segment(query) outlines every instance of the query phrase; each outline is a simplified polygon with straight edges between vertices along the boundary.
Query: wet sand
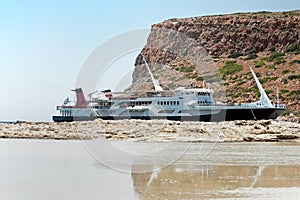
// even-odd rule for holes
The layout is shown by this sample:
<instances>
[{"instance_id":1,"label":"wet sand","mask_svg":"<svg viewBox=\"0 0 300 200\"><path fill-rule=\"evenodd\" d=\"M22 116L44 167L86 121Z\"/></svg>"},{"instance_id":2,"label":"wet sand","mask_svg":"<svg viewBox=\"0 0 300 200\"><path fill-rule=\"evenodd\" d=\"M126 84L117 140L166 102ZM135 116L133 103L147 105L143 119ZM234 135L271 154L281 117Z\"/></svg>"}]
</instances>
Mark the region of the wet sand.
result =
<instances>
[{"instance_id":1,"label":"wet sand","mask_svg":"<svg viewBox=\"0 0 300 200\"><path fill-rule=\"evenodd\" d=\"M0 155L1 159L0 174L0 198L8 200L23 200L32 199L56 200L71 199L77 200L116 199L144 199L148 200L165 199L261 199L265 200L282 199L298 200L300 193L300 144L292 142L271 143L267 142L237 143L187 143L183 142L173 143L171 147L163 143L96 140L42 140L20 139L0 139ZM119 154L114 155L108 146L124 151L133 156L125 158ZM171 157L176 158L175 154L181 156L166 165L165 161ZM152 159L151 154L155 154L155 159ZM138 149L132 148L139 144ZM143 153L137 154L142 149ZM140 161L139 157L144 157Z\"/></svg>"},{"instance_id":2,"label":"wet sand","mask_svg":"<svg viewBox=\"0 0 300 200\"><path fill-rule=\"evenodd\" d=\"M288 140L299 141L300 135L300 123L276 120L245 121L215 122L186 122L162 120L150 120L146 121L140 120L119 120L115 121L109 120L97 120L93 121L64 123L44 122L27 122L5 123L0 124L0 138L17 138L40 139L101 139L112 140L162 142L176 141L185 142L240 142L244 141L248 142L259 141L284 141Z\"/></svg>"}]
</instances>

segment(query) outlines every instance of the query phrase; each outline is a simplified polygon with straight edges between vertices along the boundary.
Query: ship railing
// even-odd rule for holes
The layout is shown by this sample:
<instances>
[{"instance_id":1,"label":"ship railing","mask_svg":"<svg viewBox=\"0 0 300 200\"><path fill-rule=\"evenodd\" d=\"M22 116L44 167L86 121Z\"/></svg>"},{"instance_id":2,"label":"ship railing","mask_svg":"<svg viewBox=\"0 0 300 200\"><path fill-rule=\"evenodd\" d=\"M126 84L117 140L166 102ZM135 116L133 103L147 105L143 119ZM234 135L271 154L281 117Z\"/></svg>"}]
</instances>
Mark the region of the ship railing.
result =
<instances>
[{"instance_id":1,"label":"ship railing","mask_svg":"<svg viewBox=\"0 0 300 200\"><path fill-rule=\"evenodd\" d=\"M151 97L159 96L166 97L170 97L174 95L173 91L150 91L136 90L136 91L118 92L112 92L112 99L121 99L125 98L132 99L136 98Z\"/></svg>"}]
</instances>

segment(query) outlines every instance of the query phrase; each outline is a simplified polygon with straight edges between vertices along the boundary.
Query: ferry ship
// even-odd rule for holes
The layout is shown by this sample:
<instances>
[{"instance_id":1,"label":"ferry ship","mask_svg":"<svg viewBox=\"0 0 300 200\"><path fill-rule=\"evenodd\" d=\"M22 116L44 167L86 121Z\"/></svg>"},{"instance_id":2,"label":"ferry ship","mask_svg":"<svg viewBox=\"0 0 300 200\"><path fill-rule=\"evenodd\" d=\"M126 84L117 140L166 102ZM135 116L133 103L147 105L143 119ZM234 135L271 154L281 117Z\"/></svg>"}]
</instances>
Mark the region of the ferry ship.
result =
<instances>
[{"instance_id":1,"label":"ferry ship","mask_svg":"<svg viewBox=\"0 0 300 200\"><path fill-rule=\"evenodd\" d=\"M76 100L72 106L68 101L57 107L57 109L61 114L57 116L53 116L53 121L58 122L65 122L89 120L93 120L99 118L106 120L137 119L149 120L152 119L161 119L185 121L208 121L250 120L275 119L286 109L285 105L279 104L277 99L277 104L272 104L251 67L249 67L260 93L260 97L258 101L250 103L242 103L228 104L215 102L213 96L213 90L209 88L188 88L180 87L172 91L165 91L154 78L146 61L144 59L154 85L155 91L131 93L131 94L113 92L106 90L95 93L87 100L81 88L74 89L76 96Z\"/></svg>"}]
</instances>

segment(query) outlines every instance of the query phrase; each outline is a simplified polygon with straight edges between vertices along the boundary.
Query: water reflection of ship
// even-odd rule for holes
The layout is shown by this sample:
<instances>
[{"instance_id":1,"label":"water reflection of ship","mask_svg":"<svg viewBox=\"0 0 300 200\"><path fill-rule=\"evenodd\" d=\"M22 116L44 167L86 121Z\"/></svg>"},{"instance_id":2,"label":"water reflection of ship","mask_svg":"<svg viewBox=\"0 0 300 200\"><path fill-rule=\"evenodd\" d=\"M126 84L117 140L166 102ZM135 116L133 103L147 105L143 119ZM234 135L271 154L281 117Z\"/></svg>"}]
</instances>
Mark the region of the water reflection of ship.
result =
<instances>
[{"instance_id":1,"label":"water reflection of ship","mask_svg":"<svg viewBox=\"0 0 300 200\"><path fill-rule=\"evenodd\" d=\"M141 167L151 169L151 166L133 166L132 171L132 177L135 190L139 195L141 199L196 199L201 197L201 199L218 198L227 198L236 197L237 194L224 191L233 190L240 188L275 188L300 187L300 166L199 166L191 168L187 168L175 165L166 167L156 172L138 173L134 173L134 171Z\"/></svg>"}]
</instances>

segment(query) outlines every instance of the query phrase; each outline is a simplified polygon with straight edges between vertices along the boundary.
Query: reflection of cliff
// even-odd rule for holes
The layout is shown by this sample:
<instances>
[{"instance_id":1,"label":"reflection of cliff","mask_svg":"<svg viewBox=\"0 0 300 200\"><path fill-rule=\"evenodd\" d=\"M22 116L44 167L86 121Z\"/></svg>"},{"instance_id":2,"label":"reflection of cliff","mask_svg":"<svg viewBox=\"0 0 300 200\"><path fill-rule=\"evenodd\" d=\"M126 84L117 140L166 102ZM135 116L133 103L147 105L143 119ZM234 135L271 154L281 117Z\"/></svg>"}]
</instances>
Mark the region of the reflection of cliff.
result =
<instances>
[{"instance_id":1,"label":"reflection of cliff","mask_svg":"<svg viewBox=\"0 0 300 200\"><path fill-rule=\"evenodd\" d=\"M262 187L271 187L275 188L280 187L300 187L300 166L269 166L265 167L251 166L202 166L197 169L188 169L176 168L176 166L170 166L162 169L153 176L152 172L146 173L132 173L135 190L140 195L141 199L197 199L234 197L236 195L232 193L225 193L224 190L234 190L239 188Z\"/></svg>"}]
</instances>

